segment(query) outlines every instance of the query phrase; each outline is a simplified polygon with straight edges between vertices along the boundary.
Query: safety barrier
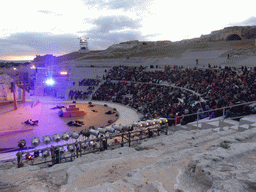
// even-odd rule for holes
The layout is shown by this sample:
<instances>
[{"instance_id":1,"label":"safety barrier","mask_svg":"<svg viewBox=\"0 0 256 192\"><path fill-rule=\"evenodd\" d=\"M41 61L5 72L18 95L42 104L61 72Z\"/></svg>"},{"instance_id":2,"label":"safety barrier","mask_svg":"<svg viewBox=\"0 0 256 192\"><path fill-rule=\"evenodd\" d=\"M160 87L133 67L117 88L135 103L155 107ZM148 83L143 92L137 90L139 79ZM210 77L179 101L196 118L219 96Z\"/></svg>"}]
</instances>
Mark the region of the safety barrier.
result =
<instances>
[{"instance_id":1,"label":"safety barrier","mask_svg":"<svg viewBox=\"0 0 256 192\"><path fill-rule=\"evenodd\" d=\"M168 120L174 121L174 125L177 125L177 118L184 119L184 117L194 116L196 117L194 121L193 122L197 121L196 126L198 129L199 127L199 120L201 120L206 118L202 118L200 119L200 115L203 114L207 113L216 112L222 113L222 115L218 117L222 117L222 120L220 121L224 122L225 116L227 111L232 108L235 107L239 106L243 106L252 104L256 104L256 101L251 101L253 102L249 102L233 105L220 108L212 109L206 111L194 113L185 115L177 116L175 118L171 118ZM233 117L227 117L232 120L235 119L241 118L249 115L250 114L241 113L240 115L238 114ZM219 119L212 118L213 121L210 122L216 121L219 121Z\"/></svg>"},{"instance_id":2,"label":"safety barrier","mask_svg":"<svg viewBox=\"0 0 256 192\"><path fill-rule=\"evenodd\" d=\"M27 163L33 165L38 165L42 164L51 163L51 165L73 161L74 158L82 157L82 156L90 153L94 153L106 150L110 147L117 146L123 147L126 143L130 148L132 143L132 142L139 141L148 138L159 136L162 132L166 135L168 135L168 125L166 121L164 123L142 128L138 130L120 130L119 134L118 134L97 138L99 134L95 134L97 137L94 139L90 139L62 145L54 146L49 147L41 149L29 150L25 152L19 152L16 154L17 158L17 164L19 168L23 166L22 160L26 160ZM35 161L40 155L40 152L45 161ZM66 147L71 155L65 156L65 152L64 147ZM113 139L115 141L108 145L108 140ZM51 153L51 160L48 160L50 156L49 150ZM121 139L121 142L117 141L117 138ZM30 155L34 152L34 156ZM25 157L22 156L25 154Z\"/></svg>"}]
</instances>

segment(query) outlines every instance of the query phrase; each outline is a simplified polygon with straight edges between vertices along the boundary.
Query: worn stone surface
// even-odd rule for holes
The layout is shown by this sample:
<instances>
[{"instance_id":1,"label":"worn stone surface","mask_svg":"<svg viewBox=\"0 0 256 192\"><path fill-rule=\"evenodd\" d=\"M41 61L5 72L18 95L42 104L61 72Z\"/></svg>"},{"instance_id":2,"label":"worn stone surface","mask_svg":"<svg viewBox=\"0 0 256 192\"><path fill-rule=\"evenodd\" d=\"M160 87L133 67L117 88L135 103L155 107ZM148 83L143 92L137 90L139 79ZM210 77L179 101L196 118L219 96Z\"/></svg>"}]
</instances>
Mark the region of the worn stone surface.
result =
<instances>
[{"instance_id":1,"label":"worn stone surface","mask_svg":"<svg viewBox=\"0 0 256 192\"><path fill-rule=\"evenodd\" d=\"M255 137L256 131L253 129L240 133L230 130L224 131L220 133L214 133L209 129L205 130L179 131L173 132L167 136L163 135L153 138L148 139L140 144L135 145L131 148L127 147L104 151L97 154L89 154L76 159L72 162L55 165L52 167L27 165L19 170L15 166L8 170L9 161L4 170L0 170L0 191L59 191L63 192L72 191L112 191L172 191L218 191L255 191L256 187L256 170L255 166L256 160L256 144L252 142Z\"/></svg>"}]
</instances>

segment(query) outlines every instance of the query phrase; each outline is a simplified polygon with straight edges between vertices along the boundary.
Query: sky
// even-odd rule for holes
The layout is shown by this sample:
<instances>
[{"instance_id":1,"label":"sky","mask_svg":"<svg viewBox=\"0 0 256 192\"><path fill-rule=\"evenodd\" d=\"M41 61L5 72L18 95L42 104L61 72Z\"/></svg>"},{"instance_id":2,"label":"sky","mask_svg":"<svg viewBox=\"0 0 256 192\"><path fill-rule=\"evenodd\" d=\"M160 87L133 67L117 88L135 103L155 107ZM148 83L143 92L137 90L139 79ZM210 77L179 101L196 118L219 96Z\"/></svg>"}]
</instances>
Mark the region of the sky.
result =
<instances>
[{"instance_id":1,"label":"sky","mask_svg":"<svg viewBox=\"0 0 256 192\"><path fill-rule=\"evenodd\" d=\"M0 60L31 60L37 55L53 54L57 56L72 52L79 50L79 38L84 37L88 38L88 45L90 50L103 50L114 44L131 40L148 41L159 41L164 40L177 41L199 37L203 34L209 34L215 30L219 30L229 26L239 26L256 25L256 0L245 0L241 1L231 0L217 0L213 1L207 0L107 0L20 0L0 0L0 16L1 20L0 25Z\"/></svg>"}]
</instances>

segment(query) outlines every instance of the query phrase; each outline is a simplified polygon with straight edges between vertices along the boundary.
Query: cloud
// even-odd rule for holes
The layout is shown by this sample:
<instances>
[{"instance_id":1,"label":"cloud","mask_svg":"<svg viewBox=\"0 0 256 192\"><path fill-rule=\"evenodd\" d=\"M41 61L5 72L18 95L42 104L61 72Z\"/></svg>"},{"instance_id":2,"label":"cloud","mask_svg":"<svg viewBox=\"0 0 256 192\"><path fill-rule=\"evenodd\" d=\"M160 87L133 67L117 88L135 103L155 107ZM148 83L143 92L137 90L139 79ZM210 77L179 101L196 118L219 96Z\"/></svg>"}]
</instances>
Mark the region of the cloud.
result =
<instances>
[{"instance_id":1,"label":"cloud","mask_svg":"<svg viewBox=\"0 0 256 192\"><path fill-rule=\"evenodd\" d=\"M133 29L138 29L140 26L137 20L134 20L126 16L110 16L106 17L101 17L95 20L92 24L96 25L97 27L96 31L102 33L104 33L117 30L122 30L126 28Z\"/></svg>"},{"instance_id":2,"label":"cloud","mask_svg":"<svg viewBox=\"0 0 256 192\"><path fill-rule=\"evenodd\" d=\"M45 10L44 10L40 10L36 12L38 12L44 14L51 14L53 12Z\"/></svg>"},{"instance_id":3,"label":"cloud","mask_svg":"<svg viewBox=\"0 0 256 192\"><path fill-rule=\"evenodd\" d=\"M140 20L134 20L126 16L109 16L107 17L100 17L96 19L89 21L93 26L90 30L78 31L73 34L55 34L48 32L42 33L36 32L32 32L14 33L4 37L0 39L0 47L1 45L0 53L1 57L12 56L32 56L48 54L60 55L66 53L74 52L79 50L79 42L78 37L83 36L89 38L88 43L90 50L101 50L105 49L114 44L127 41L136 40L142 41L149 37L149 35L143 36L139 30L141 27Z\"/></svg>"},{"instance_id":4,"label":"cloud","mask_svg":"<svg viewBox=\"0 0 256 192\"><path fill-rule=\"evenodd\" d=\"M150 0L82 0L84 1L86 5L92 6L96 6L100 8L100 9L104 8L111 9L119 9L128 10L132 8L135 8L142 7L146 6L149 1Z\"/></svg>"},{"instance_id":5,"label":"cloud","mask_svg":"<svg viewBox=\"0 0 256 192\"><path fill-rule=\"evenodd\" d=\"M62 16L62 14L58 14L47 10L38 10L37 12L44 14L51 14L57 16Z\"/></svg>"},{"instance_id":6,"label":"cloud","mask_svg":"<svg viewBox=\"0 0 256 192\"><path fill-rule=\"evenodd\" d=\"M90 38L88 42L89 46L89 49L105 49L109 47L110 45L115 44L122 42L134 40L145 40L145 37L143 36L139 30L141 26L139 20L134 20L126 16L109 16L105 17L100 17L94 20L90 21L93 26L94 24L94 27L90 30L84 31L80 31L77 33L82 33L86 35L86 37Z\"/></svg>"},{"instance_id":7,"label":"cloud","mask_svg":"<svg viewBox=\"0 0 256 192\"><path fill-rule=\"evenodd\" d=\"M256 25L256 17L252 16L254 17L251 17L241 22L238 22L229 24L229 26L251 26Z\"/></svg>"},{"instance_id":8,"label":"cloud","mask_svg":"<svg viewBox=\"0 0 256 192\"><path fill-rule=\"evenodd\" d=\"M50 33L25 32L23 33L16 33L12 34L9 36L4 38L0 38L0 47L1 45L0 54L2 56L23 56L30 55L34 56L40 54L40 55L45 54L51 54L58 55L63 53L67 53L71 52L76 51L79 49L79 43L78 36L76 35L71 34L59 35L54 35Z\"/></svg>"}]
</instances>

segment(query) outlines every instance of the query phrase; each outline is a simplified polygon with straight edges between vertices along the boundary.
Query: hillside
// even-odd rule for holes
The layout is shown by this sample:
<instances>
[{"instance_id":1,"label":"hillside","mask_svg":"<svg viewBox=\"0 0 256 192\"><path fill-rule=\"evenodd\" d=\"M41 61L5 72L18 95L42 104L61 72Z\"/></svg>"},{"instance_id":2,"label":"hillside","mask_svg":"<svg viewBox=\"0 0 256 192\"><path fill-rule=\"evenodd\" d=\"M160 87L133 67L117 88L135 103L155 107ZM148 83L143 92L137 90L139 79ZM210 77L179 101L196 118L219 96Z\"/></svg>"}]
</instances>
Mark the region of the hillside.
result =
<instances>
[{"instance_id":1,"label":"hillside","mask_svg":"<svg viewBox=\"0 0 256 192\"><path fill-rule=\"evenodd\" d=\"M82 54L75 52L58 57L59 62L68 61L76 59L76 60L93 59L105 59L126 58L149 57L154 57L163 58L167 57L180 58L182 54L188 50L193 51L216 50L243 50L243 52L252 52L251 56L256 54L254 50L255 46L255 39L244 39L246 40L228 41L196 41L186 42L186 41L174 43L168 42L170 43L156 42L149 42L145 43L137 41L133 46L125 47L130 43L128 42L120 43L118 48L114 47L112 49L111 45L108 49L101 51L92 51L86 54Z\"/></svg>"},{"instance_id":2,"label":"hillside","mask_svg":"<svg viewBox=\"0 0 256 192\"><path fill-rule=\"evenodd\" d=\"M233 27L227 27L221 30L213 31L209 34L200 36L200 38L188 39L176 42L166 41L145 41L141 42L137 40L130 41L126 42L122 42L118 44L114 44L105 50L97 51L91 51L87 53L80 54L79 52L74 52L60 56L58 58L59 63L73 60L96 59L112 59L119 58L142 57L155 57L162 58L167 57L180 58L182 54L188 50L192 51L194 50L198 51L211 50L236 50L243 49L245 53L250 52L250 55L255 55L254 50L250 50L255 48L256 26L235 26Z\"/></svg>"},{"instance_id":3,"label":"hillside","mask_svg":"<svg viewBox=\"0 0 256 192\"><path fill-rule=\"evenodd\" d=\"M90 51L89 53L85 53L73 52L57 57L58 61L59 62L63 62L72 60L81 58L82 57L90 55L95 55L93 54L97 53L101 51Z\"/></svg>"}]
</instances>

